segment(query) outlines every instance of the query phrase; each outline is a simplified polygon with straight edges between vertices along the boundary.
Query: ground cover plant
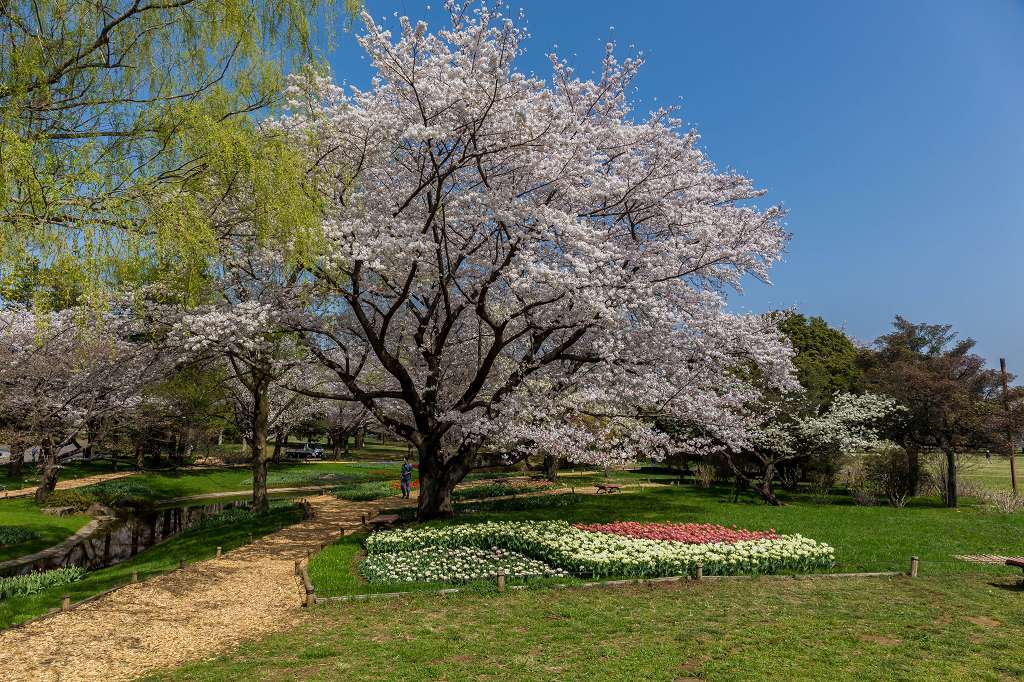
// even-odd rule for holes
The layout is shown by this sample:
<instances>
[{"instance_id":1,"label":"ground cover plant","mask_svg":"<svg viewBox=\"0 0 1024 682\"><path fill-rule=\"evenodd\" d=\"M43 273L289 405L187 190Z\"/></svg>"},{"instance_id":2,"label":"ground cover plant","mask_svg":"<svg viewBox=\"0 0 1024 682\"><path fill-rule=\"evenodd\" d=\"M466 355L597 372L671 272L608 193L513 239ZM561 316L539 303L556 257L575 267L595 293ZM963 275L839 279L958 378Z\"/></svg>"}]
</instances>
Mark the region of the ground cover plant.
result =
<instances>
[{"instance_id":1,"label":"ground cover plant","mask_svg":"<svg viewBox=\"0 0 1024 682\"><path fill-rule=\"evenodd\" d=\"M29 532L35 534L34 538L11 544L0 543L0 561L5 561L36 552L57 544L74 533L89 522L90 518L82 513L62 517L43 514L31 498L16 498L4 500L0 499L0 526L19 529L17 532Z\"/></svg>"},{"instance_id":2,"label":"ground cover plant","mask_svg":"<svg viewBox=\"0 0 1024 682\"><path fill-rule=\"evenodd\" d=\"M395 492L394 483L385 481L370 481L368 482L356 483L337 487L332 491L334 495L340 499L355 501L367 501L381 499L394 496Z\"/></svg>"},{"instance_id":3,"label":"ground cover plant","mask_svg":"<svg viewBox=\"0 0 1024 682\"><path fill-rule=\"evenodd\" d=\"M86 573L85 569L78 567L67 567L44 571L34 572L23 575L6 577L0 577L0 600L19 595L32 595L48 589L61 587L80 580Z\"/></svg>"},{"instance_id":4,"label":"ground cover plant","mask_svg":"<svg viewBox=\"0 0 1024 682\"><path fill-rule=\"evenodd\" d=\"M452 494L452 499L456 501L474 499L484 499L494 497L502 497L542 491L557 487L554 483L546 481L536 481L520 478L498 480L457 487Z\"/></svg>"},{"instance_id":5,"label":"ground cover plant","mask_svg":"<svg viewBox=\"0 0 1024 682\"><path fill-rule=\"evenodd\" d=\"M4 546L18 544L31 540L39 539L40 535L37 531L28 528L9 526L0 526L0 546Z\"/></svg>"}]
</instances>

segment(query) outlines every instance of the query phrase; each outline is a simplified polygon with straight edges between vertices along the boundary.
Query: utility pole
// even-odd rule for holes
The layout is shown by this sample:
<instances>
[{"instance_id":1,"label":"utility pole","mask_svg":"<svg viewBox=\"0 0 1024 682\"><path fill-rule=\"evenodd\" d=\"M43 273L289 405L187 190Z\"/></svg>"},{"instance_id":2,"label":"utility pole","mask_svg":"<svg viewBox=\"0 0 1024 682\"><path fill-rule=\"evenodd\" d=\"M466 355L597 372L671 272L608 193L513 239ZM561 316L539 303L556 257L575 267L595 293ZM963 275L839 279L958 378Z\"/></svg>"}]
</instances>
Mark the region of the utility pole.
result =
<instances>
[{"instance_id":1,"label":"utility pole","mask_svg":"<svg viewBox=\"0 0 1024 682\"><path fill-rule=\"evenodd\" d=\"M1005 358L1000 358L1000 367L1004 407L1007 419L1007 447L1010 461L1011 483L1014 495L1018 495L1018 491L1015 460L1015 446L1013 439L1012 428L1010 418L1010 408L1008 398L1008 392L1006 366Z\"/></svg>"}]
</instances>

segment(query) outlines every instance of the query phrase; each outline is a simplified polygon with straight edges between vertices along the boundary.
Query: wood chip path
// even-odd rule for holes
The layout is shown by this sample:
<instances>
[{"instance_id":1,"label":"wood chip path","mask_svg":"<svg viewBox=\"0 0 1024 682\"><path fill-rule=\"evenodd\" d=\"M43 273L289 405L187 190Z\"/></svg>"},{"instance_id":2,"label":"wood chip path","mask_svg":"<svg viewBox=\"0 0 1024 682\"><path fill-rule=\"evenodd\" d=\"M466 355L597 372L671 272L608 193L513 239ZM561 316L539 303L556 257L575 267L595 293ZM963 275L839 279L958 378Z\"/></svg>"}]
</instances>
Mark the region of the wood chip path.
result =
<instances>
[{"instance_id":1,"label":"wood chip path","mask_svg":"<svg viewBox=\"0 0 1024 682\"><path fill-rule=\"evenodd\" d=\"M73 610L0 633L0 680L15 682L24 680L61 682L130 680L155 669L175 667L189 661L209 658L242 642L290 627L300 619L303 594L294 573L294 561L325 542L336 538L340 529L360 525L362 514L373 515L382 507L393 507L400 502L394 498L364 503L349 502L322 495L310 499L315 516L224 555L221 559L199 562L181 570L124 587Z\"/></svg>"},{"instance_id":2,"label":"wood chip path","mask_svg":"<svg viewBox=\"0 0 1024 682\"><path fill-rule=\"evenodd\" d=\"M81 478L58 481L56 489L61 490L70 489L100 483L134 475L139 472L131 471L125 471L123 472L113 472L106 474L99 474ZM11 497L22 497L36 494L37 486L25 488L0 492L0 499Z\"/></svg>"}]
</instances>

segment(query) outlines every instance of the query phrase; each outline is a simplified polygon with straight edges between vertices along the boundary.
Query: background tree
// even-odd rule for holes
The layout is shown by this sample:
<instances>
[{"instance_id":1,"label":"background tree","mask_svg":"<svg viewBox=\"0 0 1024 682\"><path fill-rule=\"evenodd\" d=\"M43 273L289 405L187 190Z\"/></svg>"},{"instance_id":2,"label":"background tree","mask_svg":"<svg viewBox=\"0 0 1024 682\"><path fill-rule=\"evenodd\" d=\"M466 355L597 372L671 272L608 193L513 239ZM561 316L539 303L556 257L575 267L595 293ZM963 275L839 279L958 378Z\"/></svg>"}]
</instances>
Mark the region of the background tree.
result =
<instances>
[{"instance_id":1,"label":"background tree","mask_svg":"<svg viewBox=\"0 0 1024 682\"><path fill-rule=\"evenodd\" d=\"M1000 405L999 401L1000 379L998 371L986 368L984 359L971 352L976 343L971 339L959 340L951 325L913 323L897 315L891 333L879 337L874 344L874 352L865 353L862 360L867 381L871 388L894 398L906 410L898 428L890 436L909 453L913 479L919 480L919 453L924 448L939 449L945 456L945 499L948 506L957 507L957 452L967 448L977 447L998 438Z\"/></svg>"},{"instance_id":2,"label":"background tree","mask_svg":"<svg viewBox=\"0 0 1024 682\"><path fill-rule=\"evenodd\" d=\"M301 64L312 55L312 32L318 17L331 27L331 0L178 0L174 2L139 2L132 0L11 0L0 3L0 282L17 289L20 275L30 275L42 285L37 291L20 291L20 299L68 295L68 282L95 303L108 288L156 277L194 294L217 236L204 206L222 195L240 175L265 196L273 195L284 207L265 202L267 233L283 225L269 214L293 209L289 198L301 185L302 171L285 148L256 127L249 115L275 103L281 92L283 63ZM359 3L346 0L345 9L354 11Z\"/></svg>"},{"instance_id":3,"label":"background tree","mask_svg":"<svg viewBox=\"0 0 1024 682\"><path fill-rule=\"evenodd\" d=\"M793 363L797 370L797 376L803 390L803 400L814 409L827 405L837 393L859 393L863 388L862 371L858 364L858 349L843 331L830 327L822 317L814 316L809 318L799 313L787 313L778 326L789 340L795 352Z\"/></svg>"}]
</instances>

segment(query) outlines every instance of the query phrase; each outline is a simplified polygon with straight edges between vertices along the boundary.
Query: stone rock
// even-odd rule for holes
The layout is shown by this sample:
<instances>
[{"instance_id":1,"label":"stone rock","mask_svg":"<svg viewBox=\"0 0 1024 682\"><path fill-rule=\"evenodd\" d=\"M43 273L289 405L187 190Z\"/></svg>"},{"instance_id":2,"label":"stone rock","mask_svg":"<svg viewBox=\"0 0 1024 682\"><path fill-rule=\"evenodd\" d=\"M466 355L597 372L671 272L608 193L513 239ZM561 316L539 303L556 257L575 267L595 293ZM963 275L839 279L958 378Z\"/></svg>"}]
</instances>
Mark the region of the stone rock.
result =
<instances>
[{"instance_id":1,"label":"stone rock","mask_svg":"<svg viewBox=\"0 0 1024 682\"><path fill-rule=\"evenodd\" d=\"M47 507L40 510L43 514L60 517L74 515L76 512L75 508L71 506L63 506L61 507Z\"/></svg>"},{"instance_id":2,"label":"stone rock","mask_svg":"<svg viewBox=\"0 0 1024 682\"><path fill-rule=\"evenodd\" d=\"M115 516L115 512L110 508L98 502L94 502L86 511L87 514L94 517L105 517L103 516L111 517Z\"/></svg>"}]
</instances>

